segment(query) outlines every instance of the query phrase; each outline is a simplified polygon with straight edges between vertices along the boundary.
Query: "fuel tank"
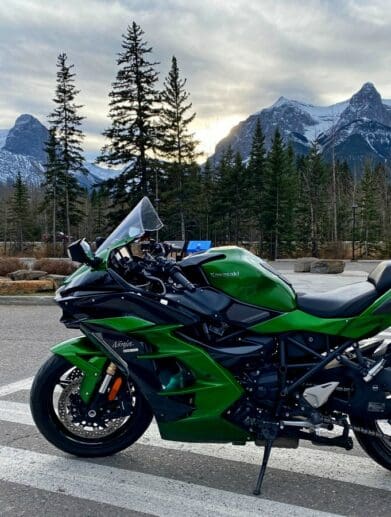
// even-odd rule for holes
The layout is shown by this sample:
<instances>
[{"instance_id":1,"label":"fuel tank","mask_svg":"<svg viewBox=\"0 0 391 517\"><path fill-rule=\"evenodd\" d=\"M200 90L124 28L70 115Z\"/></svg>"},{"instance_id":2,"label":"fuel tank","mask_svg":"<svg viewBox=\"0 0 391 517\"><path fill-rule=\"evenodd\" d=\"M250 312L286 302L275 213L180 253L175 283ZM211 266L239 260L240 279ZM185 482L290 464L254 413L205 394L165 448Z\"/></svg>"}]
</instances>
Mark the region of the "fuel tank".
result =
<instances>
[{"instance_id":1,"label":"fuel tank","mask_svg":"<svg viewBox=\"0 0 391 517\"><path fill-rule=\"evenodd\" d=\"M210 248L205 254L216 255L216 259L211 258L203 263L201 267L211 286L243 302L284 312L296 309L296 295L289 281L264 261L250 252L242 248L234 246Z\"/></svg>"}]
</instances>

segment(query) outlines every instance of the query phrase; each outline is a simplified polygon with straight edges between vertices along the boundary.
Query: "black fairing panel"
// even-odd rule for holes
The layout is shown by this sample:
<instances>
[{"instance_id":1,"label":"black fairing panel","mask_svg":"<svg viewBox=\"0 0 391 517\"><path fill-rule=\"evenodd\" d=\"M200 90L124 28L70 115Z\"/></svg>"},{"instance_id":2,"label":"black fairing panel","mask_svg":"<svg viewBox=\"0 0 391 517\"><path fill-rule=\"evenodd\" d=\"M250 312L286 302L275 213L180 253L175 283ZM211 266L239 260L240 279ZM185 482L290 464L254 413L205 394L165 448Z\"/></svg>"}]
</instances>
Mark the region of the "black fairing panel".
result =
<instances>
[{"instance_id":1,"label":"black fairing panel","mask_svg":"<svg viewBox=\"0 0 391 517\"><path fill-rule=\"evenodd\" d=\"M189 267L200 266L203 264L223 258L225 258L225 253L196 253L182 260L178 264L183 270Z\"/></svg>"},{"instance_id":2,"label":"black fairing panel","mask_svg":"<svg viewBox=\"0 0 391 517\"><path fill-rule=\"evenodd\" d=\"M77 276L67 284L60 288L61 296L65 297L77 292L85 292L89 293L96 292L116 292L122 290L121 286L113 278L108 271L100 270L96 271L92 270Z\"/></svg>"},{"instance_id":3,"label":"black fairing panel","mask_svg":"<svg viewBox=\"0 0 391 517\"><path fill-rule=\"evenodd\" d=\"M179 293L170 293L165 296L166 299L176 304L180 307L184 307L206 318L217 318L231 324L241 327L246 327L273 317L272 312L253 306L235 301L227 295L210 287L197 288L194 292L182 291ZM279 314L274 312L274 315Z\"/></svg>"},{"instance_id":4,"label":"black fairing panel","mask_svg":"<svg viewBox=\"0 0 391 517\"><path fill-rule=\"evenodd\" d=\"M209 316L222 311L228 307L231 302L231 298L222 293L210 288L197 288L194 292L184 291L177 293L170 293L165 296L166 299L205 316Z\"/></svg>"},{"instance_id":5,"label":"black fairing panel","mask_svg":"<svg viewBox=\"0 0 391 517\"><path fill-rule=\"evenodd\" d=\"M179 262L178 264L182 269L189 281L196 285L201 286L210 286L209 282L201 266L206 263L220 259L226 256L222 253L195 253Z\"/></svg>"},{"instance_id":6,"label":"black fairing panel","mask_svg":"<svg viewBox=\"0 0 391 517\"><path fill-rule=\"evenodd\" d=\"M252 359L260 360L261 358L265 359L271 355L275 348L275 339L271 336L254 336L252 337L245 337L239 342L236 341L236 345L232 346L226 346L220 347L207 344L203 344L203 346L214 359L226 368L233 369L239 368Z\"/></svg>"},{"instance_id":7,"label":"black fairing panel","mask_svg":"<svg viewBox=\"0 0 391 517\"><path fill-rule=\"evenodd\" d=\"M152 322L156 324L174 324L191 325L199 322L199 317L185 308L178 308L161 304L158 298L149 298L146 296L141 296L136 293L123 292L110 294L94 293L87 296L71 297L56 299L63 310L63 316L61 321L68 327L73 328L79 328L80 322L87 319L95 319L115 317L133 315Z\"/></svg>"}]
</instances>

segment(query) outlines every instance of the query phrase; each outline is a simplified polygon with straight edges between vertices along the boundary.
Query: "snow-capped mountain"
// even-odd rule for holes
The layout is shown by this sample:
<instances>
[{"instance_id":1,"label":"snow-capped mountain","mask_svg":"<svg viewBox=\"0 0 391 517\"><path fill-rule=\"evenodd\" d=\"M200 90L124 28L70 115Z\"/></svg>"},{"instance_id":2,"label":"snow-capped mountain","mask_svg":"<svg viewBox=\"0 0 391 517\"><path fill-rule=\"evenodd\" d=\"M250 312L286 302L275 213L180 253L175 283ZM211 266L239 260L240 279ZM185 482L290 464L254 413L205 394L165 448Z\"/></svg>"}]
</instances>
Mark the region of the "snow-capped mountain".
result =
<instances>
[{"instance_id":1,"label":"snow-capped mountain","mask_svg":"<svg viewBox=\"0 0 391 517\"><path fill-rule=\"evenodd\" d=\"M45 151L45 146L48 139L48 130L38 119L28 114L23 114L17 118L13 127L9 130L3 129L0 130L0 183L14 184L16 173L19 171L25 181L31 185L38 186L42 183L44 171L44 164L46 156ZM90 189L94 185L118 174L118 172L100 167L94 164L86 162L85 166L88 171L86 175L77 173L76 176L80 184L84 187Z\"/></svg>"},{"instance_id":2,"label":"snow-capped mountain","mask_svg":"<svg viewBox=\"0 0 391 517\"><path fill-rule=\"evenodd\" d=\"M368 158L380 163L391 159L391 100L382 100L380 95L372 83L365 83L359 91L346 101L328 106L317 106L281 97L271 106L255 113L233 128L227 136L217 144L213 158L218 162L223 152L230 144L234 151L239 151L244 159L248 158L250 152L253 135L257 120L259 119L265 135L266 146L269 147L276 128L278 128L286 142L290 141L297 153L306 154L312 142L317 141L325 157L329 158L334 150L335 157L347 161L354 166L360 166Z\"/></svg>"}]
</instances>

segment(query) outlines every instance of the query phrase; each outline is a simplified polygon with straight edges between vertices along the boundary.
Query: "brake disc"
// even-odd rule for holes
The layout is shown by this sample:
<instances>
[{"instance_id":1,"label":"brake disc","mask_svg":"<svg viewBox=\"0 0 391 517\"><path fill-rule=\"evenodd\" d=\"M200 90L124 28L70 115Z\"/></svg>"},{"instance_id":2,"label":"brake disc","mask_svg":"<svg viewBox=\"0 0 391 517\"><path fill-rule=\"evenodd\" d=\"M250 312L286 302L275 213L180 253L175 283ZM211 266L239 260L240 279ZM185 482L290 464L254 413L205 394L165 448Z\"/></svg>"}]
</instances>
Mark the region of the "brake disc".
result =
<instances>
[{"instance_id":1,"label":"brake disc","mask_svg":"<svg viewBox=\"0 0 391 517\"><path fill-rule=\"evenodd\" d=\"M101 438L108 437L120 428L130 417L129 415L125 416L112 418L112 410L104 408L100 408L96 411L87 411L83 402L80 396L80 386L83 378L82 375L76 375L71 373L65 380L60 383L63 388L58 400L58 416L61 422L67 430L76 436L84 438Z\"/></svg>"}]
</instances>

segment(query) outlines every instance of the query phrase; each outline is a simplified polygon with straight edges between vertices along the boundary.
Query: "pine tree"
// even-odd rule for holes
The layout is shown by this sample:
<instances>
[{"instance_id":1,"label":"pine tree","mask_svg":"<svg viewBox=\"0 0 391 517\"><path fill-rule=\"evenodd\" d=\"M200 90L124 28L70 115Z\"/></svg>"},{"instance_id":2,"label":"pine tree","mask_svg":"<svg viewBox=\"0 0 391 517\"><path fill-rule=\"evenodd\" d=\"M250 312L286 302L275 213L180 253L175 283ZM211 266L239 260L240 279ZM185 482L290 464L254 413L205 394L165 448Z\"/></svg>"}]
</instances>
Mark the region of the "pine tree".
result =
<instances>
[{"instance_id":1,"label":"pine tree","mask_svg":"<svg viewBox=\"0 0 391 517\"><path fill-rule=\"evenodd\" d=\"M186 213L187 207L185 201L186 182L189 181L195 161L199 153L196 153L196 147L198 143L190 131L189 127L197 114L191 112L192 104L189 100L189 94L185 89L186 79L181 79L176 57L173 55L170 72L164 82L164 88L161 95L162 105L161 116L161 125L162 139L160 147L161 156L168 162L166 169L168 176L168 183L171 197L167 201L172 203L172 212L179 214L181 239L186 240Z\"/></svg>"},{"instance_id":2,"label":"pine tree","mask_svg":"<svg viewBox=\"0 0 391 517\"><path fill-rule=\"evenodd\" d=\"M254 227L256 235L258 236L261 249L264 232L262 215L263 213L263 201L266 161L265 139L262 130L259 117L255 126L249 159L245 176L245 183L248 194L246 200L246 213L250 226Z\"/></svg>"},{"instance_id":3,"label":"pine tree","mask_svg":"<svg viewBox=\"0 0 391 517\"><path fill-rule=\"evenodd\" d=\"M352 235L352 223L351 219L352 213L352 208L354 190L353 179L348 165L346 161L342 162L336 162L337 180L337 207L338 235L340 240L343 241L350 240Z\"/></svg>"},{"instance_id":4,"label":"pine tree","mask_svg":"<svg viewBox=\"0 0 391 517\"><path fill-rule=\"evenodd\" d=\"M284 219L283 234L285 242L285 250L289 255L293 251L292 246L293 241L295 241L297 233L297 227L296 223L299 185L298 172L297 168L296 157L291 143L289 143L286 149L286 173L285 208Z\"/></svg>"},{"instance_id":5,"label":"pine tree","mask_svg":"<svg viewBox=\"0 0 391 517\"><path fill-rule=\"evenodd\" d=\"M329 178L317 144L315 142L312 146L308 155L300 161L299 170L299 184L298 205L297 209L298 215L298 232L301 233L302 240L305 244L309 241L311 249L311 255L315 257L319 256L319 244L322 239L327 222L326 212L327 202L327 186Z\"/></svg>"},{"instance_id":6,"label":"pine tree","mask_svg":"<svg viewBox=\"0 0 391 517\"><path fill-rule=\"evenodd\" d=\"M270 256L275 260L280 254L280 246L286 234L287 209L290 193L289 176L286 157L286 150L279 130L277 129L274 135L271 149L268 155L268 160L264 182L264 192L262 216L263 220L263 225L266 230L266 238L268 242L270 251Z\"/></svg>"},{"instance_id":7,"label":"pine tree","mask_svg":"<svg viewBox=\"0 0 391 517\"><path fill-rule=\"evenodd\" d=\"M63 53L58 55L57 66L57 83L54 101L56 107L49 116L51 127L57 141L58 156L57 161L60 170L63 184L64 194L59 206L64 215L64 229L69 238L71 234L71 225L76 223L81 214L78 205L78 199L81 189L75 177L76 172L86 173L83 156L82 143L84 135L80 128L83 118L77 111L83 106L76 104L75 99L79 92L75 85L75 75L72 71L74 65L67 64L67 55Z\"/></svg>"},{"instance_id":8,"label":"pine tree","mask_svg":"<svg viewBox=\"0 0 391 517\"><path fill-rule=\"evenodd\" d=\"M226 243L230 243L232 239L232 191L232 170L234 166L234 154L230 145L223 153L216 169L215 176L216 187L214 191L213 208L214 232L214 240Z\"/></svg>"},{"instance_id":9,"label":"pine tree","mask_svg":"<svg viewBox=\"0 0 391 517\"><path fill-rule=\"evenodd\" d=\"M103 188L97 188L92 191L90 198L91 222L91 231L93 238L102 237L104 233L106 225L106 214L108 205L108 201L106 193Z\"/></svg>"},{"instance_id":10,"label":"pine tree","mask_svg":"<svg viewBox=\"0 0 391 517\"><path fill-rule=\"evenodd\" d=\"M49 214L52 237L53 253L56 254L57 242L56 243L59 209L60 204L59 200L64 198L64 187L66 183L63 173L62 165L59 159L60 150L59 151L54 128L49 131L49 137L45 148L47 156L45 167L45 179L43 184L44 194L43 204L42 208Z\"/></svg>"},{"instance_id":11,"label":"pine tree","mask_svg":"<svg viewBox=\"0 0 391 517\"><path fill-rule=\"evenodd\" d=\"M23 180L20 172L18 172L15 180L12 198L11 211L12 211L14 231L15 241L15 247L17 251L22 251L24 242L29 232L30 223L29 218L29 199L27 186Z\"/></svg>"},{"instance_id":12,"label":"pine tree","mask_svg":"<svg viewBox=\"0 0 391 517\"><path fill-rule=\"evenodd\" d=\"M364 245L364 253L367 258L369 256L370 244L380 240L381 232L381 210L380 205L381 195L379 187L379 179L377 173L378 171L367 162L364 169L364 173L360 183L359 194L358 192L359 202L360 218L361 222L360 227L360 239Z\"/></svg>"},{"instance_id":13,"label":"pine tree","mask_svg":"<svg viewBox=\"0 0 391 517\"><path fill-rule=\"evenodd\" d=\"M154 177L153 161L150 155L157 148L159 135L156 119L159 113L159 93L156 88L158 74L154 68L158 63L149 61L149 54L153 51L143 39L144 31L134 21L122 37L122 49L117 60L118 71L110 93L110 111L111 125L103 134L110 141L103 148L98 161L115 166L121 165L125 167L118 177L107 182L106 186L111 196L112 202L111 222L115 223L122 219L135 199L141 195L150 195L153 190Z\"/></svg>"},{"instance_id":14,"label":"pine tree","mask_svg":"<svg viewBox=\"0 0 391 517\"><path fill-rule=\"evenodd\" d=\"M213 223L212 215L213 213L213 202L215 185L214 176L214 171L210 159L208 158L205 163L201 176L200 203L200 212L203 219L201 223L203 229L202 233L203 237L207 240L211 239L211 230Z\"/></svg>"}]
</instances>

